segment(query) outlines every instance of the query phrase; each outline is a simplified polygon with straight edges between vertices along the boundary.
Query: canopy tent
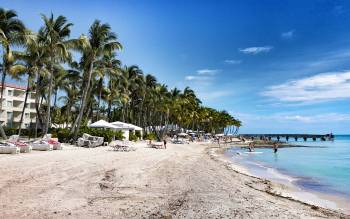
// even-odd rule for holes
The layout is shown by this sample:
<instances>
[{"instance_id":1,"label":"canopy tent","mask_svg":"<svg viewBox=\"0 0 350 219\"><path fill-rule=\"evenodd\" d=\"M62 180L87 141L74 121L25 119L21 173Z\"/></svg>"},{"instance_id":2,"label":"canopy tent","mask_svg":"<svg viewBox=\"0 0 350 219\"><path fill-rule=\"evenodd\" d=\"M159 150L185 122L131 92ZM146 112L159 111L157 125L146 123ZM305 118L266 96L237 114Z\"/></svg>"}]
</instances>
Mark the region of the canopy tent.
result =
<instances>
[{"instance_id":1,"label":"canopy tent","mask_svg":"<svg viewBox=\"0 0 350 219\"><path fill-rule=\"evenodd\" d=\"M132 124L128 124L129 126L133 128L133 130L140 131L144 130L142 128Z\"/></svg>"},{"instance_id":2,"label":"canopy tent","mask_svg":"<svg viewBox=\"0 0 350 219\"><path fill-rule=\"evenodd\" d=\"M93 128L103 128L116 129L120 129L120 127L119 127L107 122L108 121L103 120L99 120L99 121L93 123L89 125L88 126L88 127Z\"/></svg>"},{"instance_id":3,"label":"canopy tent","mask_svg":"<svg viewBox=\"0 0 350 219\"><path fill-rule=\"evenodd\" d=\"M114 121L116 122L112 122L111 124L121 128L123 129L127 129L131 130L133 129L131 125L131 124L126 123L118 121Z\"/></svg>"},{"instance_id":4,"label":"canopy tent","mask_svg":"<svg viewBox=\"0 0 350 219\"><path fill-rule=\"evenodd\" d=\"M123 129L123 134L125 138L125 139L129 139L129 132L130 130L135 131L139 131L141 132L141 136L143 135L142 131L144 130L142 128L132 124L122 122L118 121L114 121L116 122L112 122L111 124L120 128L121 129Z\"/></svg>"}]
</instances>

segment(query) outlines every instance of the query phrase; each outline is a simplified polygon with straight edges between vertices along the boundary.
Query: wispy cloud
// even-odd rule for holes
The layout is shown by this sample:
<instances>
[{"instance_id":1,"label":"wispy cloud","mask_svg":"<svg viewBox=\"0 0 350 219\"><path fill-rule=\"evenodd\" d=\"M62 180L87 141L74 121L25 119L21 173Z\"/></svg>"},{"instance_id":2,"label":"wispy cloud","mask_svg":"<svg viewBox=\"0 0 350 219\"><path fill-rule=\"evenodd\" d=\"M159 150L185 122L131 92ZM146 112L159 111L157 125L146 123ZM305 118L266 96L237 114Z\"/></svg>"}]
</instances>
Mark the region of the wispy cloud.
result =
<instances>
[{"instance_id":1,"label":"wispy cloud","mask_svg":"<svg viewBox=\"0 0 350 219\"><path fill-rule=\"evenodd\" d=\"M228 59L223 61L227 64L229 64L236 65L242 63L242 60L241 60Z\"/></svg>"},{"instance_id":2,"label":"wispy cloud","mask_svg":"<svg viewBox=\"0 0 350 219\"><path fill-rule=\"evenodd\" d=\"M215 75L221 71L218 69L199 69L201 70L197 70L197 74L200 75Z\"/></svg>"},{"instance_id":3,"label":"wispy cloud","mask_svg":"<svg viewBox=\"0 0 350 219\"><path fill-rule=\"evenodd\" d=\"M341 99L345 99L350 98L350 71L346 71L344 72L336 72L324 73L296 80L292 80L282 84L268 87L268 88L260 94L275 99L282 102L297 103L309 103L329 101Z\"/></svg>"},{"instance_id":4,"label":"wispy cloud","mask_svg":"<svg viewBox=\"0 0 350 219\"><path fill-rule=\"evenodd\" d=\"M218 69L198 69L195 74L191 75L189 75L185 76L185 80L188 81L196 81L203 82L213 80L215 75L216 75L222 70Z\"/></svg>"},{"instance_id":5,"label":"wispy cloud","mask_svg":"<svg viewBox=\"0 0 350 219\"><path fill-rule=\"evenodd\" d=\"M292 39L293 38L295 34L295 30L291 30L286 32L281 33L281 37L284 39Z\"/></svg>"},{"instance_id":6,"label":"wispy cloud","mask_svg":"<svg viewBox=\"0 0 350 219\"><path fill-rule=\"evenodd\" d=\"M245 54L250 54L255 55L261 53L266 53L273 49L273 47L271 46L263 46L261 47L251 47L240 49L238 50L241 52Z\"/></svg>"}]
</instances>

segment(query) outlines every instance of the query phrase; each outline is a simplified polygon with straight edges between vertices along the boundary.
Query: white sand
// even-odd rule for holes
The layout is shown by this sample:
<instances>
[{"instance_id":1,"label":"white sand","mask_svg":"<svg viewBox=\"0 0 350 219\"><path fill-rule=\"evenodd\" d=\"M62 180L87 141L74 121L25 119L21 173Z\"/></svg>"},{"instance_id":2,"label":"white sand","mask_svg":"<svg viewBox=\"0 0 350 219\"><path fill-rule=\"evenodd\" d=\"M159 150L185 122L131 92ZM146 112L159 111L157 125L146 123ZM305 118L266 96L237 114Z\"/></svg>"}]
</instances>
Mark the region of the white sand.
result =
<instances>
[{"instance_id":1,"label":"white sand","mask_svg":"<svg viewBox=\"0 0 350 219\"><path fill-rule=\"evenodd\" d=\"M310 206L297 201L286 199L269 192L270 182L240 174L219 159L212 155L208 155L208 146L192 144L188 145L169 145L167 150L147 148L145 144L138 144L138 150L131 152L113 152L107 147L89 149L66 146L62 151L33 152L29 154L9 155L0 155L0 218L172 218L314 218L323 217L332 218L347 217L344 214L330 210Z\"/></svg>"}]
</instances>

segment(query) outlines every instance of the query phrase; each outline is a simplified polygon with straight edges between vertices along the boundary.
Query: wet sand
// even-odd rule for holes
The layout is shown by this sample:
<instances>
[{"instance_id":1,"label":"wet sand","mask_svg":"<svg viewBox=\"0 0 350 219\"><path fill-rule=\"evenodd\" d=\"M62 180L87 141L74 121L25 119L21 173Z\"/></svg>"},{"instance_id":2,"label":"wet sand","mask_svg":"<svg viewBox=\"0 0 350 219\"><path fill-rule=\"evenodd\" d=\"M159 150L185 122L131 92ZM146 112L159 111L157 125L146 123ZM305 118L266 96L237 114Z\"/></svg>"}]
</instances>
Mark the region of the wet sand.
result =
<instances>
[{"instance_id":1,"label":"wet sand","mask_svg":"<svg viewBox=\"0 0 350 219\"><path fill-rule=\"evenodd\" d=\"M227 163L220 159L220 155L215 155L215 149L211 149L209 145L192 144L178 145L169 144L167 150L147 148L146 143L138 143L136 151L128 152L113 152L107 147L102 147L89 149L67 146L61 151L35 152L29 154L9 155L0 155L0 202L1 218L326 218L345 218L349 216L339 212L310 205L288 198L284 198L272 192L271 185L269 181L248 176L236 171Z\"/></svg>"}]
</instances>

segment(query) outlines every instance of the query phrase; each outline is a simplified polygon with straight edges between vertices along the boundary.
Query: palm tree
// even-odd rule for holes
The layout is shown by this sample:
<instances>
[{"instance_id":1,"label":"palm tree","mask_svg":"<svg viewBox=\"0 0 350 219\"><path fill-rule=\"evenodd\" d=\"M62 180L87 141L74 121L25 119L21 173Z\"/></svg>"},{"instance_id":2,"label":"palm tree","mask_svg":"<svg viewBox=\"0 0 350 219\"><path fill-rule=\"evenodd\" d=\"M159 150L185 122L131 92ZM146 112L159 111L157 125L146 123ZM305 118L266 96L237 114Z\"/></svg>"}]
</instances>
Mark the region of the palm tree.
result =
<instances>
[{"instance_id":1,"label":"palm tree","mask_svg":"<svg viewBox=\"0 0 350 219\"><path fill-rule=\"evenodd\" d=\"M23 38L25 30L25 27L21 20L17 19L17 13L12 10L7 10L0 7L0 42L3 48L3 61L1 66L2 76L1 80L0 103L0 111L2 111L3 93L5 85L5 80L9 70L14 61L13 54L12 56L11 46L15 45L19 45L23 44ZM0 132L1 136L5 139L7 138L2 126L0 123Z\"/></svg>"},{"instance_id":2,"label":"palm tree","mask_svg":"<svg viewBox=\"0 0 350 219\"><path fill-rule=\"evenodd\" d=\"M60 62L68 60L70 57L69 48L76 41L68 40L68 38L70 35L70 29L73 24L71 23L67 23L67 19L63 16L59 16L55 19L52 12L50 18L42 14L42 18L44 22L44 26L40 28L39 33L40 39L45 43L45 47L49 56L49 60L47 64L49 72L47 104L46 122L45 125L44 134L47 133L51 123L51 100L53 88L54 71L56 64L57 66Z\"/></svg>"},{"instance_id":3,"label":"palm tree","mask_svg":"<svg viewBox=\"0 0 350 219\"><path fill-rule=\"evenodd\" d=\"M42 44L40 44L36 35L32 33L29 34L33 37L26 37L26 50L23 52L14 52L14 56L17 60L16 64L11 67L9 71L13 74L27 74L27 85L25 94L25 98L23 107L20 120L18 135L21 135L22 124L25 110L27 106L28 95L32 89L34 77L38 74L40 74L43 69L45 58L44 49Z\"/></svg>"},{"instance_id":4,"label":"palm tree","mask_svg":"<svg viewBox=\"0 0 350 219\"><path fill-rule=\"evenodd\" d=\"M86 106L88 94L90 89L92 75L94 68L95 62L100 58L107 54L110 54L115 51L122 48L121 44L117 40L117 38L114 32L111 32L111 27L107 24L101 24L100 20L95 20L90 28L87 41L85 45L80 47L79 49L82 54L82 61L84 68L84 84L82 97L80 107L79 113L73 125L70 133L73 134L73 138L76 139L81 123L83 114Z\"/></svg>"}]
</instances>

